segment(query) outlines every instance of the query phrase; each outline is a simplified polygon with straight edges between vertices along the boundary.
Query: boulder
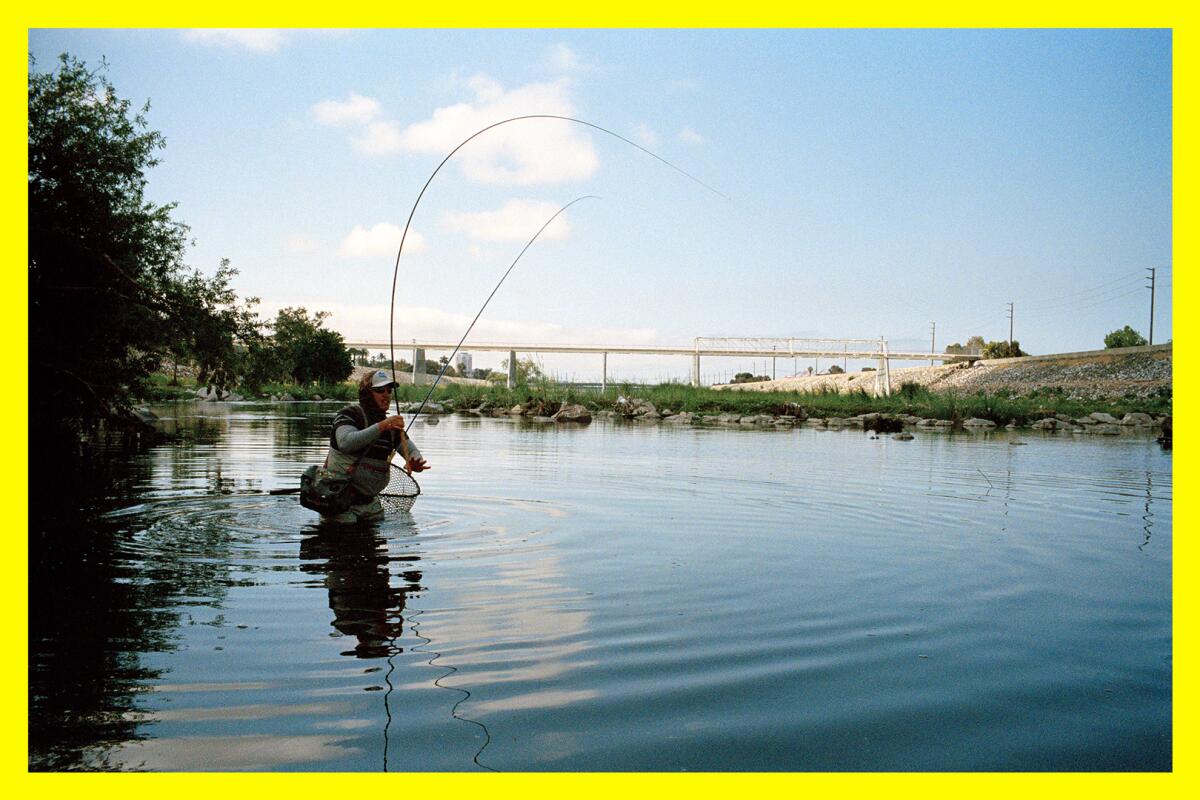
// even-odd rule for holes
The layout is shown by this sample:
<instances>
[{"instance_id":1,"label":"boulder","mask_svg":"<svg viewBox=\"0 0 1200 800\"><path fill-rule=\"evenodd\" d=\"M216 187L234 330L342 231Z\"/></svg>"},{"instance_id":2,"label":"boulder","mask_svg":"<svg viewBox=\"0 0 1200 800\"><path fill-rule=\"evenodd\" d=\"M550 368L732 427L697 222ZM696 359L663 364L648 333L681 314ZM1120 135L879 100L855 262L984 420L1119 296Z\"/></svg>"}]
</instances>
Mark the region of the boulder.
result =
<instances>
[{"instance_id":1,"label":"boulder","mask_svg":"<svg viewBox=\"0 0 1200 800\"><path fill-rule=\"evenodd\" d=\"M627 417L644 416L650 413L656 413L657 411L654 405L647 400L634 398L626 398L623 396L619 396L614 406L614 410L619 414Z\"/></svg>"},{"instance_id":2,"label":"boulder","mask_svg":"<svg viewBox=\"0 0 1200 800\"><path fill-rule=\"evenodd\" d=\"M1034 422L1030 424L1030 428L1038 430L1054 431L1058 429L1060 422L1059 420L1053 417L1048 417Z\"/></svg>"},{"instance_id":3,"label":"boulder","mask_svg":"<svg viewBox=\"0 0 1200 800\"><path fill-rule=\"evenodd\" d=\"M579 404L564 404L550 419L554 422L589 423L592 419L591 413L583 406Z\"/></svg>"},{"instance_id":4,"label":"boulder","mask_svg":"<svg viewBox=\"0 0 1200 800\"><path fill-rule=\"evenodd\" d=\"M1119 421L1111 415L1103 412L1096 412L1089 414L1090 418L1099 423L1110 424L1119 424Z\"/></svg>"},{"instance_id":5,"label":"boulder","mask_svg":"<svg viewBox=\"0 0 1200 800\"><path fill-rule=\"evenodd\" d=\"M991 429L997 427L996 423L990 420L979 418L971 418L963 421L963 427L967 429Z\"/></svg>"},{"instance_id":6,"label":"boulder","mask_svg":"<svg viewBox=\"0 0 1200 800\"><path fill-rule=\"evenodd\" d=\"M902 431L904 424L903 420L898 418L879 414L874 415L867 415L863 420L865 430L871 430L881 433L897 433Z\"/></svg>"},{"instance_id":7,"label":"boulder","mask_svg":"<svg viewBox=\"0 0 1200 800\"><path fill-rule=\"evenodd\" d=\"M904 432L900 432L896 433L893 433L890 438L894 440L901 441L907 441L912 440L916 437L912 433Z\"/></svg>"},{"instance_id":8,"label":"boulder","mask_svg":"<svg viewBox=\"0 0 1200 800\"><path fill-rule=\"evenodd\" d=\"M691 412L681 412L681 413L664 418L664 422L674 424L689 425L694 424L696 415Z\"/></svg>"},{"instance_id":9,"label":"boulder","mask_svg":"<svg viewBox=\"0 0 1200 800\"><path fill-rule=\"evenodd\" d=\"M1153 419L1147 414L1139 412L1131 412L1124 415L1119 424L1126 426L1151 427L1154 425Z\"/></svg>"}]
</instances>

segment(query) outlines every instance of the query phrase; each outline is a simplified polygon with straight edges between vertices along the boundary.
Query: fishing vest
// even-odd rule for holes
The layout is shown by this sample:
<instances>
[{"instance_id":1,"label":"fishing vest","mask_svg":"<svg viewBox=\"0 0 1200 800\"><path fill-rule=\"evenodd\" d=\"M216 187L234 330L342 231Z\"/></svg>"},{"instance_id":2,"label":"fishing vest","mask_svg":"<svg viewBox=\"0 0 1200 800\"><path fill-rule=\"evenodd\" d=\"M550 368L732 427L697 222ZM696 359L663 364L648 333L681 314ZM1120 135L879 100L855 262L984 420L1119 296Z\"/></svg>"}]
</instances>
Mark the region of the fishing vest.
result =
<instances>
[{"instance_id":1,"label":"fishing vest","mask_svg":"<svg viewBox=\"0 0 1200 800\"><path fill-rule=\"evenodd\" d=\"M360 405L350 405L340 410L334 418L329 439L329 449L324 468L332 474L351 475L351 487L361 495L372 497L383 491L389 483L392 455L400 446L400 433L396 431L387 431L380 436L363 452L352 454L344 453L337 448L336 430L343 425L352 425L357 431L368 427L365 414Z\"/></svg>"}]
</instances>

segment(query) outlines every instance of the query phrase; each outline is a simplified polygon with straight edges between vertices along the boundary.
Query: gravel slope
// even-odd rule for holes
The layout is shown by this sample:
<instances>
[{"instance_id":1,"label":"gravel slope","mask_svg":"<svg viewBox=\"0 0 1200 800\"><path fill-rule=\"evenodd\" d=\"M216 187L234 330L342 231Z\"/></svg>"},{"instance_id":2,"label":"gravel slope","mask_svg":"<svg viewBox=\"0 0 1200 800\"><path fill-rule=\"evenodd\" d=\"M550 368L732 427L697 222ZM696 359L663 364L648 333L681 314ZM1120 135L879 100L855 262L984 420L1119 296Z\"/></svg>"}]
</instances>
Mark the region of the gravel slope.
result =
<instances>
[{"instance_id":1,"label":"gravel slope","mask_svg":"<svg viewBox=\"0 0 1200 800\"><path fill-rule=\"evenodd\" d=\"M1133 396L1146 398L1172 388L1172 352L1170 348L1151 352L1124 353L1099 351L1095 353L1056 357L1040 357L1036 360L1010 359L977 362L974 367L963 364L899 368L891 369L891 385L894 393L906 382L916 383L935 391L953 391L968 393L1005 389L1017 395L1024 395L1039 389L1060 387L1070 398L1092 400ZM757 383L719 386L713 388L761 391L794 391L809 392L832 391L843 393L861 390L872 393L876 378L875 372L859 372L836 375L805 376Z\"/></svg>"}]
</instances>

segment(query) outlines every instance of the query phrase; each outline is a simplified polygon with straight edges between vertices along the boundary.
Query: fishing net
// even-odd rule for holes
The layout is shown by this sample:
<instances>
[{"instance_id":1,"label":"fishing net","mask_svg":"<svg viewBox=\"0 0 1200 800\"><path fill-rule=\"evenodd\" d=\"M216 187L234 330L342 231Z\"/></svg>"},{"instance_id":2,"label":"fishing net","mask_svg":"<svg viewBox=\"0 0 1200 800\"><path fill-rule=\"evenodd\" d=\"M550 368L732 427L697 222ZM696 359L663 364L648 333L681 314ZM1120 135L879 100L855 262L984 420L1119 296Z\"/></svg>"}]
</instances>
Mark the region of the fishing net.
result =
<instances>
[{"instance_id":1,"label":"fishing net","mask_svg":"<svg viewBox=\"0 0 1200 800\"><path fill-rule=\"evenodd\" d=\"M391 475L387 488L377 496L386 511L410 511L421 492L420 486L414 478L396 463L391 462Z\"/></svg>"}]
</instances>

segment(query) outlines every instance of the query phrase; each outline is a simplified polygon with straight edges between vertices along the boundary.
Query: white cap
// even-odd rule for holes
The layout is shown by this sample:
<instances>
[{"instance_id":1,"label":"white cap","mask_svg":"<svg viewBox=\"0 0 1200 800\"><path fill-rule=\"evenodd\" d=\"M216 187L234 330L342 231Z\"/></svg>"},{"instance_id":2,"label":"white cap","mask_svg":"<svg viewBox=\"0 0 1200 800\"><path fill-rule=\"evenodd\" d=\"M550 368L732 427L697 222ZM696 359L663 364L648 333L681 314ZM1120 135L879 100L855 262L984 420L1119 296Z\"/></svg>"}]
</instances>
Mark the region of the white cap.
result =
<instances>
[{"instance_id":1,"label":"white cap","mask_svg":"<svg viewBox=\"0 0 1200 800\"><path fill-rule=\"evenodd\" d=\"M376 371L372 377L371 388L393 387L397 385L397 383L391 379L388 373L382 370Z\"/></svg>"}]
</instances>

